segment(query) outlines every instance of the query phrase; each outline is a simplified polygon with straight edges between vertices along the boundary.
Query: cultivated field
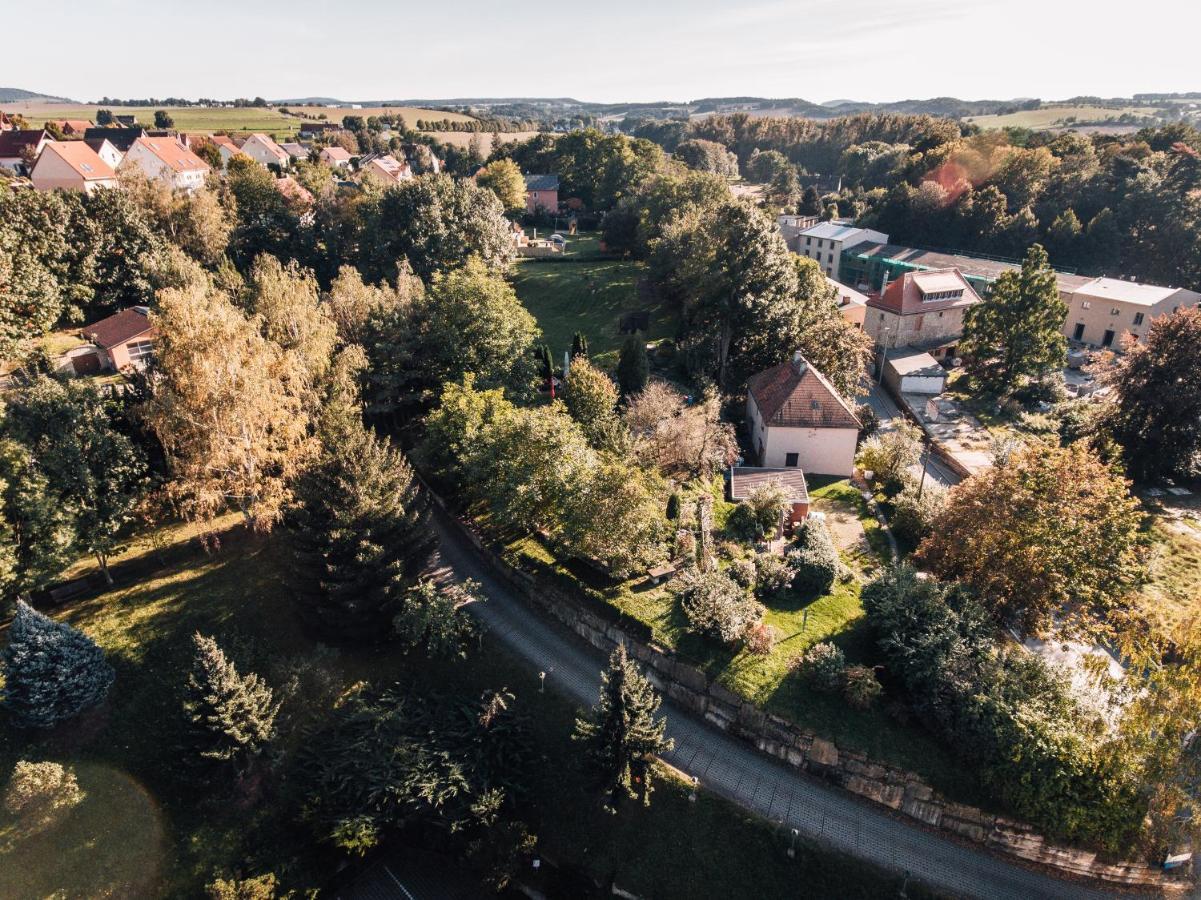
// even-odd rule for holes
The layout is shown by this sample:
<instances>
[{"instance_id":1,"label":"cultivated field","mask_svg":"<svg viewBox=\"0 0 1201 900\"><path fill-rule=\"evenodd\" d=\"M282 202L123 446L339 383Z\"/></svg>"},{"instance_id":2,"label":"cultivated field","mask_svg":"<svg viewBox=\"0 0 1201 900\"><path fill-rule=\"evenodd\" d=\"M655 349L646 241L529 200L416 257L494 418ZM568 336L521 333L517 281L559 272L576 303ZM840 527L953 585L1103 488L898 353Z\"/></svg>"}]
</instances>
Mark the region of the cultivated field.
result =
<instances>
[{"instance_id":1,"label":"cultivated field","mask_svg":"<svg viewBox=\"0 0 1201 900\"><path fill-rule=\"evenodd\" d=\"M473 136L473 132L428 132L439 142L449 144L464 149L468 147ZM538 131L522 131L518 132L499 132L499 138L502 143L507 143L526 140L538 134ZM491 148L492 132L482 132L480 136L482 143L482 150L486 156Z\"/></svg>"},{"instance_id":2,"label":"cultivated field","mask_svg":"<svg viewBox=\"0 0 1201 900\"><path fill-rule=\"evenodd\" d=\"M1151 107L1130 107L1110 108L1094 106L1050 106L1038 109L1021 111L1004 115L993 115L966 117L965 120L984 128L1022 127L1038 130L1066 125L1065 120L1071 118L1079 122L1093 122L1114 120L1125 114L1136 115L1153 115L1158 111Z\"/></svg>"}]
</instances>

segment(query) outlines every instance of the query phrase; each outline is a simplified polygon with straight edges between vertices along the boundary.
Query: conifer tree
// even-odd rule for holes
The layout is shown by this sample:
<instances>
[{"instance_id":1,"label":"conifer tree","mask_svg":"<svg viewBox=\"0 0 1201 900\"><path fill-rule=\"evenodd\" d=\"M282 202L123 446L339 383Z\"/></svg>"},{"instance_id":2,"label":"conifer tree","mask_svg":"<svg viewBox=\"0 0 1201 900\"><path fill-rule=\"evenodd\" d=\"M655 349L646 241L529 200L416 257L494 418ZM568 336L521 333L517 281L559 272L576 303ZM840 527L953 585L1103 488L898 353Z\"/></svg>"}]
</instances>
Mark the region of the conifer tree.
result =
<instances>
[{"instance_id":1,"label":"conifer tree","mask_svg":"<svg viewBox=\"0 0 1201 900\"><path fill-rule=\"evenodd\" d=\"M573 360L580 356L586 358L590 357L587 337L581 332L577 331L573 336L572 346L570 355Z\"/></svg>"},{"instance_id":2,"label":"conifer tree","mask_svg":"<svg viewBox=\"0 0 1201 900\"><path fill-rule=\"evenodd\" d=\"M644 341L636 336L630 336L622 346L616 372L619 387L623 396L627 397L640 392L645 389L649 379L649 364Z\"/></svg>"},{"instance_id":3,"label":"conifer tree","mask_svg":"<svg viewBox=\"0 0 1201 900\"><path fill-rule=\"evenodd\" d=\"M275 719L279 709L271 688L254 673L241 675L212 638L196 633L193 638L196 652L188 680L184 708L189 720L193 743L203 758L241 763L258 755L273 736Z\"/></svg>"},{"instance_id":4,"label":"conifer tree","mask_svg":"<svg viewBox=\"0 0 1201 900\"><path fill-rule=\"evenodd\" d=\"M615 806L623 794L641 799L644 804L649 804L651 763L654 755L669 751L674 745L672 740L665 737L666 719L655 716L661 701L650 683L639 671L627 654L624 645L620 645L612 652L607 670L603 673L599 700L588 716L577 718L574 738L586 745L586 758L610 796L610 803Z\"/></svg>"},{"instance_id":5,"label":"conifer tree","mask_svg":"<svg viewBox=\"0 0 1201 900\"><path fill-rule=\"evenodd\" d=\"M297 487L298 506L291 517L291 531L297 563L297 590L312 621L325 634L353 642L386 640L394 635L391 619L399 612L405 593L428 563L434 544L429 521L429 502L405 457L364 427L355 402L346 399L329 401L321 422L322 454L314 467L302 477Z\"/></svg>"},{"instance_id":6,"label":"conifer tree","mask_svg":"<svg viewBox=\"0 0 1201 900\"><path fill-rule=\"evenodd\" d=\"M102 700L113 682L114 672L105 659L102 649L82 632L64 623L54 621L20 600L8 635L9 641L0 659L5 679L3 699L16 724L25 727L49 727Z\"/></svg>"}]
</instances>

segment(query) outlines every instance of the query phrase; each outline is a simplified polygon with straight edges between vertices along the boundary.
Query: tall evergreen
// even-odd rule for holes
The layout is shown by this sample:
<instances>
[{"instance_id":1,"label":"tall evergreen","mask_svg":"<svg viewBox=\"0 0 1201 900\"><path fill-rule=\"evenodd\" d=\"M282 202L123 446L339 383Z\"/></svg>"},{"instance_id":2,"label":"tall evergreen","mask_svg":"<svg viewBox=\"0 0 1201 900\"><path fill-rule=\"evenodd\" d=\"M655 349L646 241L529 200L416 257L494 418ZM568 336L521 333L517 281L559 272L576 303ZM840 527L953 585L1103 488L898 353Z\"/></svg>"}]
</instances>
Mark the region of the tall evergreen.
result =
<instances>
[{"instance_id":1,"label":"tall evergreen","mask_svg":"<svg viewBox=\"0 0 1201 900\"><path fill-rule=\"evenodd\" d=\"M639 671L627 654L624 645L619 645L611 655L607 669L603 674L599 700L588 715L577 719L574 738L586 745L586 759L609 794L611 804L615 805L623 794L639 798L647 805L651 791L650 775L653 756L670 750L674 745L672 740L665 737L666 719L655 716L661 701L651 684Z\"/></svg>"},{"instance_id":2,"label":"tall evergreen","mask_svg":"<svg viewBox=\"0 0 1201 900\"><path fill-rule=\"evenodd\" d=\"M241 675L212 638L196 633L193 638L196 652L187 684L184 708L189 720L192 742L203 758L241 763L259 754L273 736L275 719L279 709L270 687L255 674Z\"/></svg>"},{"instance_id":3,"label":"tall evergreen","mask_svg":"<svg viewBox=\"0 0 1201 900\"><path fill-rule=\"evenodd\" d=\"M114 673L99 646L77 629L43 615L21 600L9 630L9 642L0 658L5 679L3 699L16 724L25 727L48 727L74 716L85 708L102 701L114 680Z\"/></svg>"},{"instance_id":4,"label":"tall evergreen","mask_svg":"<svg viewBox=\"0 0 1201 900\"><path fill-rule=\"evenodd\" d=\"M364 427L356 407L332 401L324 415L321 430L323 450L315 466L300 479L297 489L298 504L289 523L296 560L296 589L308 615L321 634L351 642L379 642L393 636L392 617L399 611L405 593L428 563L435 544L430 524L429 503L405 457Z\"/></svg>"},{"instance_id":5,"label":"tall evergreen","mask_svg":"<svg viewBox=\"0 0 1201 900\"><path fill-rule=\"evenodd\" d=\"M573 359L580 357L588 358L590 356L587 337L581 332L574 332L570 356Z\"/></svg>"},{"instance_id":6,"label":"tall evergreen","mask_svg":"<svg viewBox=\"0 0 1201 900\"><path fill-rule=\"evenodd\" d=\"M647 385L649 378L649 362L644 341L636 336L628 337L621 349L616 372L619 387L623 396L628 396L641 392Z\"/></svg>"}]
</instances>

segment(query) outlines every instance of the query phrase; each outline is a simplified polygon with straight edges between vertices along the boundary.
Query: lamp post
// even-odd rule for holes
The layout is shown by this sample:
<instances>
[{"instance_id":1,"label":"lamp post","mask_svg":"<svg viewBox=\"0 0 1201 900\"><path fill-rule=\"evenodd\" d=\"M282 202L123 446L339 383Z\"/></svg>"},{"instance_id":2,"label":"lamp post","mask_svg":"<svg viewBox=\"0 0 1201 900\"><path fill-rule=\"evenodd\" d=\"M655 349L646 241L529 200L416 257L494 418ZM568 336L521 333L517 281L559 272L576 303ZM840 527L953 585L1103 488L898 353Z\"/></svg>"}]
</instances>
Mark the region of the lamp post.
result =
<instances>
[{"instance_id":1,"label":"lamp post","mask_svg":"<svg viewBox=\"0 0 1201 900\"><path fill-rule=\"evenodd\" d=\"M539 692L544 693L546 673L545 671L540 671L539 674L540 681L540 685Z\"/></svg>"},{"instance_id":2,"label":"lamp post","mask_svg":"<svg viewBox=\"0 0 1201 900\"><path fill-rule=\"evenodd\" d=\"M931 448L931 441L928 435L925 435L924 446L921 462L921 473L917 495L917 499L920 504L925 483Z\"/></svg>"}]
</instances>

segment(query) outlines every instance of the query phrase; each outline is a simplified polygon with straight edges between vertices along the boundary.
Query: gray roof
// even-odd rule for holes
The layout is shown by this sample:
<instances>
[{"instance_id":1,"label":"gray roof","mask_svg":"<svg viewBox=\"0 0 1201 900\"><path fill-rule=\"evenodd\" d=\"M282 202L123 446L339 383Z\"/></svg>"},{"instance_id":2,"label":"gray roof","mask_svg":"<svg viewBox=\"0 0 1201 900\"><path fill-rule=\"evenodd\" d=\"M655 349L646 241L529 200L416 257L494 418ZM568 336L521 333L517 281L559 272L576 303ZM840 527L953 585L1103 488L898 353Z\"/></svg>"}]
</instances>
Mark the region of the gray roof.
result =
<instances>
[{"instance_id":1,"label":"gray roof","mask_svg":"<svg viewBox=\"0 0 1201 900\"><path fill-rule=\"evenodd\" d=\"M550 174L533 174L525 176L525 185L527 191L545 191L558 190L559 186L559 179L558 175Z\"/></svg>"},{"instance_id":2,"label":"gray roof","mask_svg":"<svg viewBox=\"0 0 1201 900\"><path fill-rule=\"evenodd\" d=\"M853 225L829 221L817 224L801 232L801 236L825 239L842 240L855 234L861 233L865 230Z\"/></svg>"},{"instance_id":3,"label":"gray roof","mask_svg":"<svg viewBox=\"0 0 1201 900\"><path fill-rule=\"evenodd\" d=\"M945 377L947 372L932 355L919 349L909 348L898 348L887 352L888 366L898 374L903 376L908 375Z\"/></svg>"},{"instance_id":4,"label":"gray roof","mask_svg":"<svg viewBox=\"0 0 1201 900\"><path fill-rule=\"evenodd\" d=\"M773 482L778 484L790 493L792 502L799 503L808 502L809 498L804 472L798 467L778 468L750 467L731 467L729 471L730 496L732 501L739 501L745 499L759 486Z\"/></svg>"}]
</instances>

